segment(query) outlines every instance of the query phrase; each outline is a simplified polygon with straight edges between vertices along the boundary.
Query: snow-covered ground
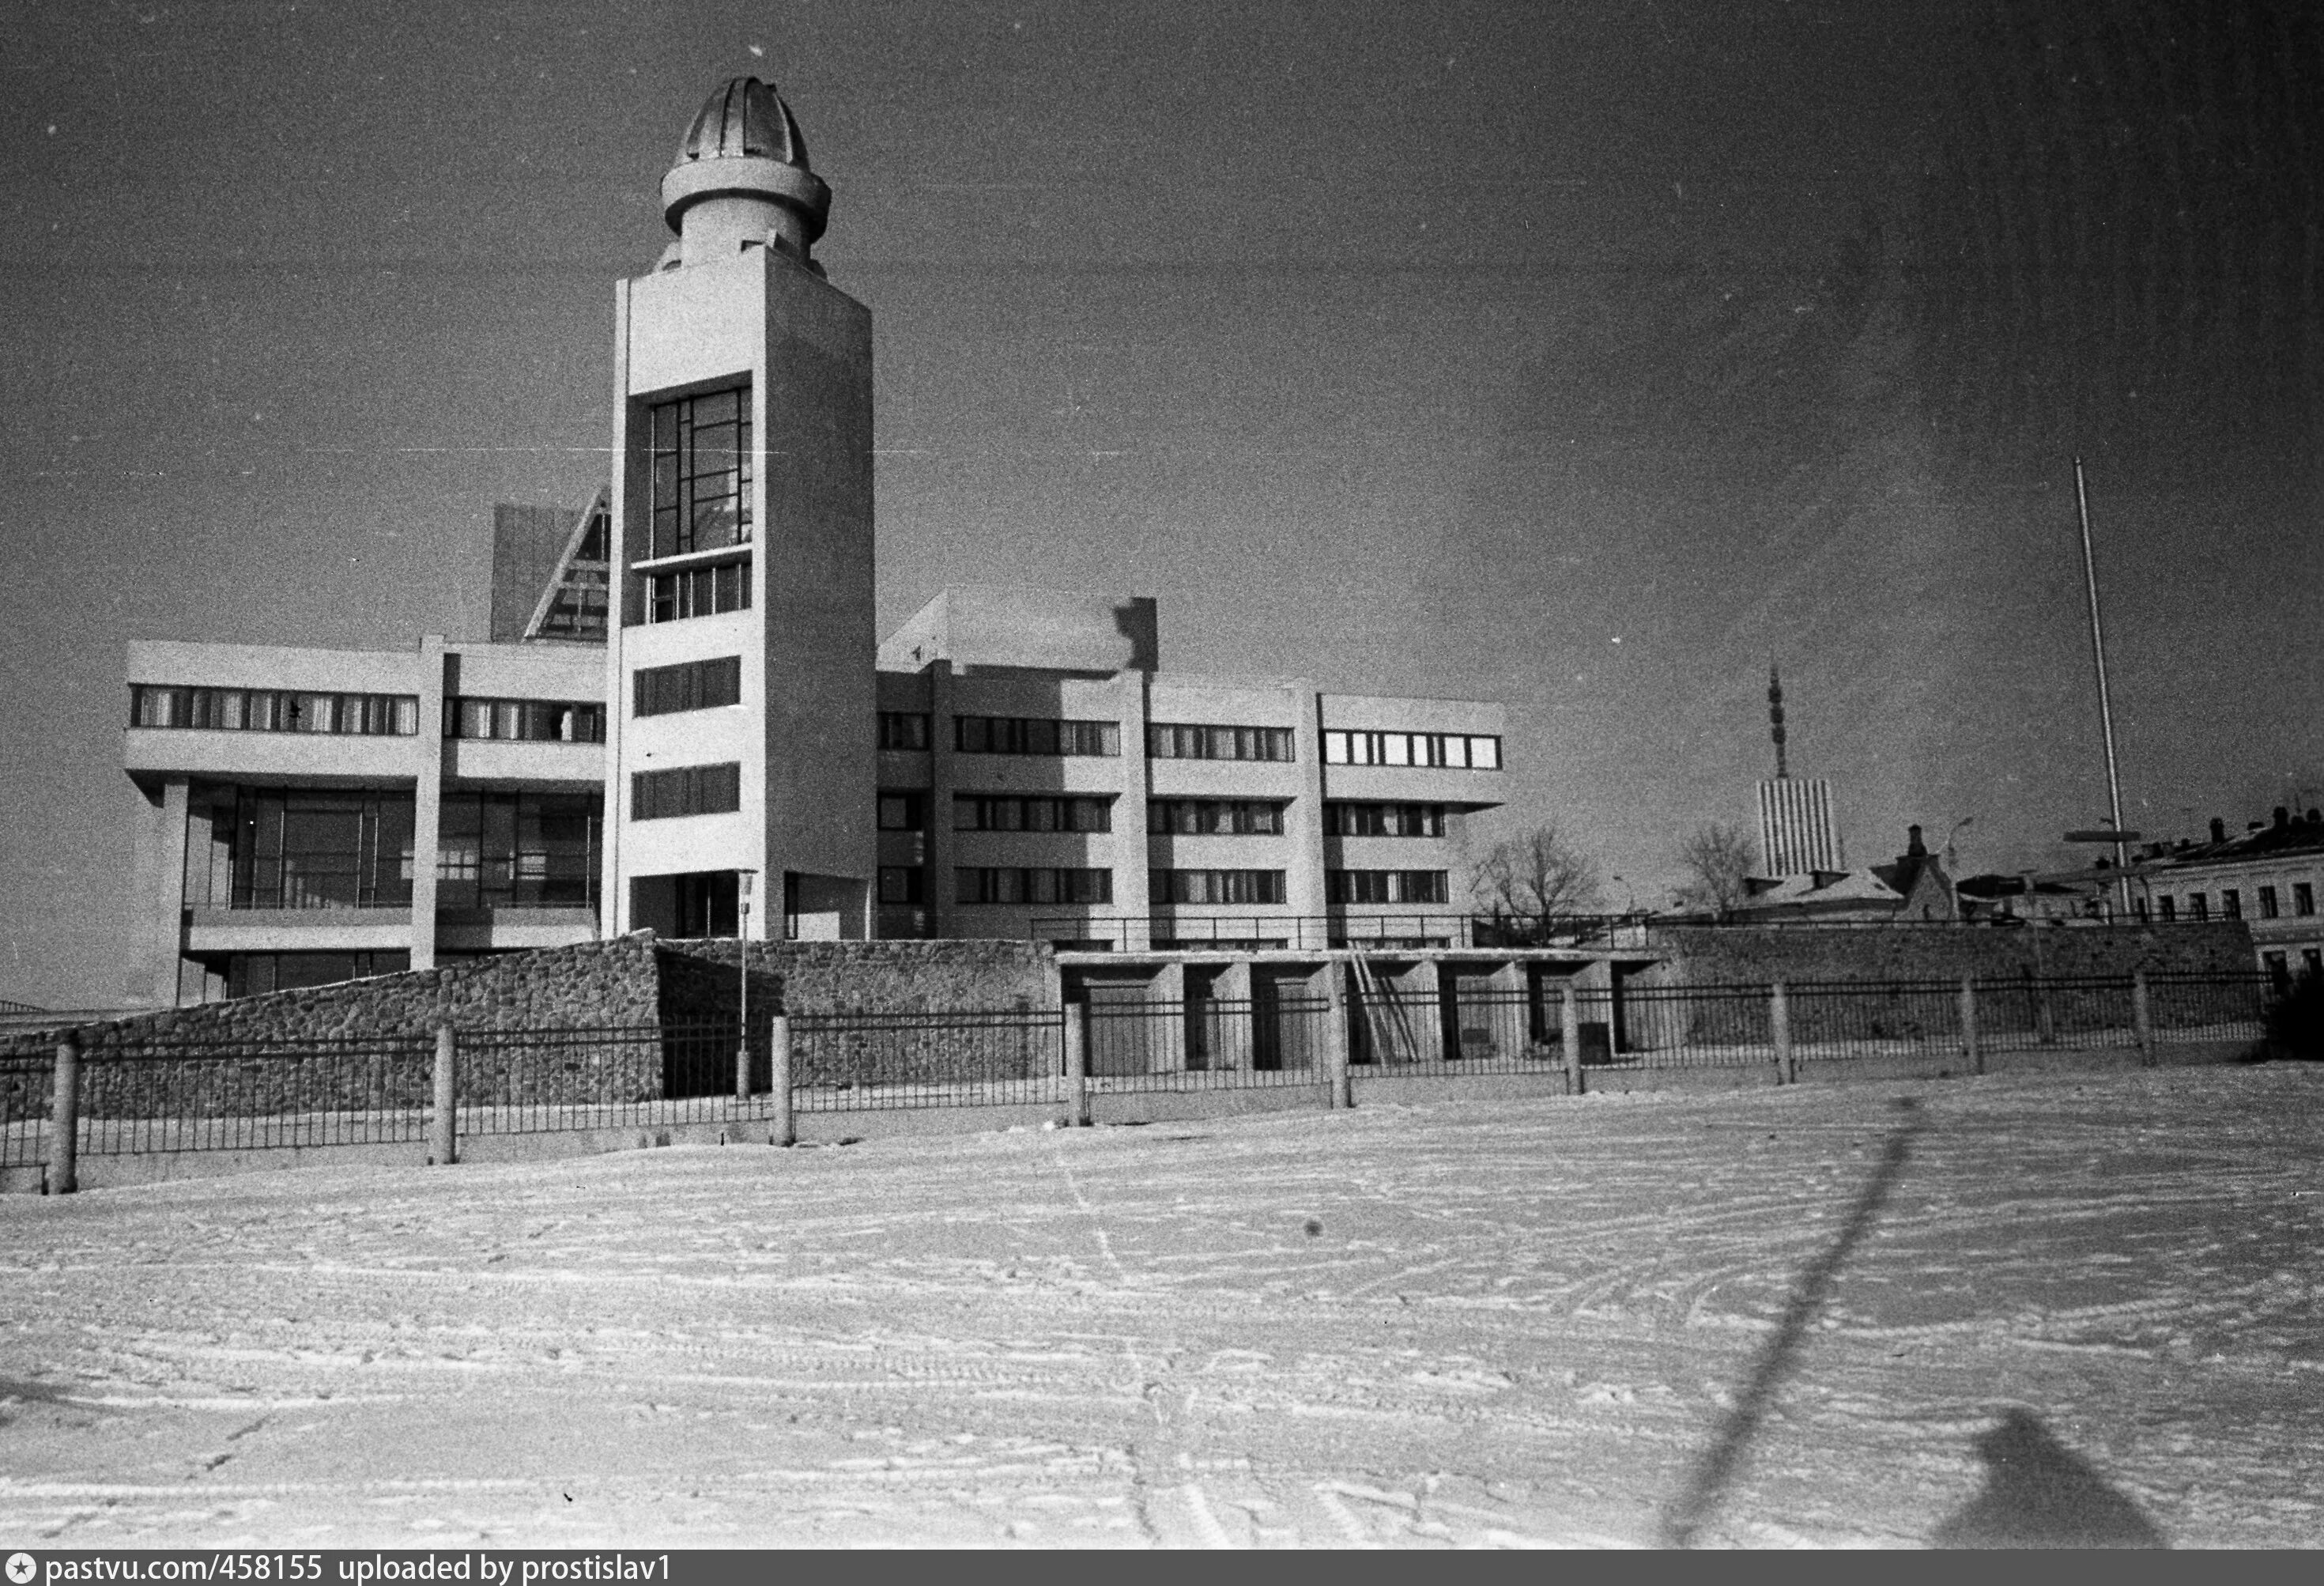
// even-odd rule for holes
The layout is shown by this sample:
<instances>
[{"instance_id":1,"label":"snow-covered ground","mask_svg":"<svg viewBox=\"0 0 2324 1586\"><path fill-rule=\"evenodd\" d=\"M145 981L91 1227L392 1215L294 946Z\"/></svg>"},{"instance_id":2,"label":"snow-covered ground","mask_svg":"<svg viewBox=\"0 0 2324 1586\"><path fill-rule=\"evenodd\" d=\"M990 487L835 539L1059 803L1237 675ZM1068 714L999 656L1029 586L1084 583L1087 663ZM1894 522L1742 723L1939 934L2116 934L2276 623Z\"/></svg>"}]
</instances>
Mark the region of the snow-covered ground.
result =
<instances>
[{"instance_id":1,"label":"snow-covered ground","mask_svg":"<svg viewBox=\"0 0 2324 1586\"><path fill-rule=\"evenodd\" d=\"M1974 1444L2011 1407L2024 1410L2178 1545L2317 1545L2324 1526L2324 1065L2273 1066L1466 1103L1103 1130L881 1140L829 1148L678 1148L560 1162L434 1169L337 1166L0 1203L0 1536L8 1546L862 1544L1273 1545L1648 1544L1748 1378L1798 1276L1830 1245L1899 1127L1920 1121L1893 1195L1837 1279L1698 1539L1749 1545L1921 1544L1976 1499L2039 1508L2057 1487L1981 1461Z\"/></svg>"}]
</instances>

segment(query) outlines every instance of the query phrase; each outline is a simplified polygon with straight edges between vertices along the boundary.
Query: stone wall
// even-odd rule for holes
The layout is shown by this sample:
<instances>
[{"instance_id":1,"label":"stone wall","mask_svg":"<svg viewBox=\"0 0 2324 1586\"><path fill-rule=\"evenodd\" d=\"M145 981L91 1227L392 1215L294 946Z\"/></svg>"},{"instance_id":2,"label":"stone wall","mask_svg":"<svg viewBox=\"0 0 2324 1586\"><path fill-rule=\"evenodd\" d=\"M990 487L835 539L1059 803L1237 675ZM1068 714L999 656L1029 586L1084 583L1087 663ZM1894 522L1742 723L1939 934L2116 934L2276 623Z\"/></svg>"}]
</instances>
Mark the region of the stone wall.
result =
<instances>
[{"instance_id":1,"label":"stone wall","mask_svg":"<svg viewBox=\"0 0 2324 1586\"><path fill-rule=\"evenodd\" d=\"M2251 937L2243 921L2218 921L2154 927L1654 927L1651 945L1663 961L1629 977L1638 985L1766 984L1774 981L1957 981L1966 973L1984 982L2130 976L2133 973L2249 975L2257 965Z\"/></svg>"},{"instance_id":2,"label":"stone wall","mask_svg":"<svg viewBox=\"0 0 2324 1586\"><path fill-rule=\"evenodd\" d=\"M1058 982L1054 947L1047 943L992 939L833 942L754 942L750 945L750 991L754 1025L762 1009L795 1014L852 1012L1000 1011L1057 1008ZM730 938L662 942L661 1014L667 1024L734 1019L739 1001L738 943Z\"/></svg>"}]
</instances>

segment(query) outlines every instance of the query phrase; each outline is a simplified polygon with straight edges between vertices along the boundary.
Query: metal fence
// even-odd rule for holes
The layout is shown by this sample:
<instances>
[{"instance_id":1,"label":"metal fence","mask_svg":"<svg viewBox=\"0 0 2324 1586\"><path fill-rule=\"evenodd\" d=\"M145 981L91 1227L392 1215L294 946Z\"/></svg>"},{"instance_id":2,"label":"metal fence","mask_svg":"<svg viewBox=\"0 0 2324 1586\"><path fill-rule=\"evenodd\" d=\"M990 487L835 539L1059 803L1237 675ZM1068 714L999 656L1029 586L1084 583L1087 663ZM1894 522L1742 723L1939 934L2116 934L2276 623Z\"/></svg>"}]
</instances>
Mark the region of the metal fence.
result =
<instances>
[{"instance_id":1,"label":"metal fence","mask_svg":"<svg viewBox=\"0 0 2324 1586\"><path fill-rule=\"evenodd\" d=\"M1085 1006L1088 1083L1094 1093L1214 1090L1316 1084L1323 1081L1329 1053L1331 1001L1323 996L1295 993L1240 999L1201 998L1182 1001L1091 1002Z\"/></svg>"},{"instance_id":2,"label":"metal fence","mask_svg":"<svg viewBox=\"0 0 2324 1586\"><path fill-rule=\"evenodd\" d=\"M457 1122L460 1134L498 1136L715 1122L770 1112L770 1063L763 1037L754 1049L750 1097L738 1094L739 1025L729 1022L695 1025L475 1031L457 1037L456 1060Z\"/></svg>"},{"instance_id":3,"label":"metal fence","mask_svg":"<svg viewBox=\"0 0 2324 1586\"><path fill-rule=\"evenodd\" d=\"M52 1057L40 1055L0 1056L0 1169L39 1166L48 1160L48 1139L55 1086L55 1066Z\"/></svg>"},{"instance_id":4,"label":"metal fence","mask_svg":"<svg viewBox=\"0 0 2324 1586\"><path fill-rule=\"evenodd\" d=\"M94 1050L82 1057L78 1098L80 1155L105 1156L414 1142L424 1139L433 1044L423 1036L263 1044L227 1042L153 1042Z\"/></svg>"},{"instance_id":5,"label":"metal fence","mask_svg":"<svg viewBox=\"0 0 2324 1586\"><path fill-rule=\"evenodd\" d=\"M788 1019L793 1105L802 1111L1038 1104L1060 1099L1064 1069L1064 1017L1054 1009L979 1012L842 1013L796 1015Z\"/></svg>"}]
</instances>

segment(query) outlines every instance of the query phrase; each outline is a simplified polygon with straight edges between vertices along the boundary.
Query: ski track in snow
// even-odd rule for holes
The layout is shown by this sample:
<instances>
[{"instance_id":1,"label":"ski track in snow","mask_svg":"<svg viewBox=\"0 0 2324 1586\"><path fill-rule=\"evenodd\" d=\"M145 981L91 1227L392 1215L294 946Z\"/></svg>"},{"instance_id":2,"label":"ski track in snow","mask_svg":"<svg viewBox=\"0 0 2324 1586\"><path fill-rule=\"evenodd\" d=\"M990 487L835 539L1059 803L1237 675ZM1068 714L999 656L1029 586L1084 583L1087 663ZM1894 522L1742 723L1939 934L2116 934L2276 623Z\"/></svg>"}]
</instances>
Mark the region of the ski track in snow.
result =
<instances>
[{"instance_id":1,"label":"ski track in snow","mask_svg":"<svg viewBox=\"0 0 2324 1586\"><path fill-rule=\"evenodd\" d=\"M2029 1408L2181 1546L2324 1544L2324 1066L2271 1066L1528 1102L1472 1101L1092 1130L880 1139L841 1148L696 1148L444 1170L331 1166L0 1203L0 1535L53 1546L987 1545L1036 1546L1620 1546L1655 1544L1661 1513L1712 1435L1803 1269L1835 1235L1898 1120L1895 1098L1918 1097L1925 1124L1883 1215L1841 1274L1702 1541L1741 1546L1917 1545L1985 1481L1972 1443L2009 1406Z\"/></svg>"}]
</instances>

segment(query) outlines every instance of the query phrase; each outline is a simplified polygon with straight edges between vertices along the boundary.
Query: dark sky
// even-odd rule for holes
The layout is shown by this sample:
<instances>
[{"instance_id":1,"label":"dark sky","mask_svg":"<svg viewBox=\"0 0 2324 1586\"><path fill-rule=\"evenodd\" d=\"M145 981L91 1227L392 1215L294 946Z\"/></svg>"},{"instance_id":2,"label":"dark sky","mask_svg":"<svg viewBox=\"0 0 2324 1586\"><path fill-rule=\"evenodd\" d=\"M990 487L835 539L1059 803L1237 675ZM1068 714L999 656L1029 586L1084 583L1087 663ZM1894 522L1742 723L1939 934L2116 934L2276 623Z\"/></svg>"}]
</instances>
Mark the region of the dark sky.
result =
<instances>
[{"instance_id":1,"label":"dark sky","mask_svg":"<svg viewBox=\"0 0 2324 1586\"><path fill-rule=\"evenodd\" d=\"M0 522L15 565L0 597L10 687L0 723L0 995L56 1004L111 999L125 881L123 643L140 637L409 647L421 631L482 634L493 502L580 503L605 471L613 280L647 269L665 242L654 188L703 96L743 71L779 84L836 198L821 258L877 325L881 613L892 623L946 582L1009 580L1158 595L1166 668L1313 678L1325 688L1506 700L1514 798L1501 829L1555 819L1645 904L1666 895L1680 840L1703 820L1743 821L1769 761L1763 689L1771 654L1784 667L1795 772L1831 778L1852 862L1893 855L1915 820L1976 871L2069 860L2057 834L2106 810L2069 466L2089 461L2128 819L2156 835L2324 798L2319 320L2324 59L2311 7L2291 5L1589 3L1572 5L138 5L18 7L0 14L2 341L15 397L0 418Z\"/></svg>"}]
</instances>

